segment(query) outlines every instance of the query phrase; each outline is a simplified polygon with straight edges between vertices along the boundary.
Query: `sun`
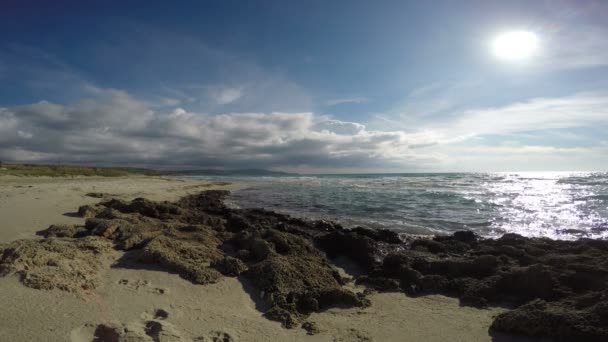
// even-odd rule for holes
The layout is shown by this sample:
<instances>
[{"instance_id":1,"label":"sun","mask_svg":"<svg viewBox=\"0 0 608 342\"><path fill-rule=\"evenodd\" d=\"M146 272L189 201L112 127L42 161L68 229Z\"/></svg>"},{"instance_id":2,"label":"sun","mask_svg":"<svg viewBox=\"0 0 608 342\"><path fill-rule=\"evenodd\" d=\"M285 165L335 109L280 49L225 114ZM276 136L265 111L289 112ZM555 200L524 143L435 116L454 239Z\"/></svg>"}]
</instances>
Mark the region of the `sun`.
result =
<instances>
[{"instance_id":1,"label":"sun","mask_svg":"<svg viewBox=\"0 0 608 342\"><path fill-rule=\"evenodd\" d=\"M529 58L538 50L539 40L535 33L528 31L510 31L498 35L492 42L492 50L495 56L501 59L511 61L524 60Z\"/></svg>"}]
</instances>

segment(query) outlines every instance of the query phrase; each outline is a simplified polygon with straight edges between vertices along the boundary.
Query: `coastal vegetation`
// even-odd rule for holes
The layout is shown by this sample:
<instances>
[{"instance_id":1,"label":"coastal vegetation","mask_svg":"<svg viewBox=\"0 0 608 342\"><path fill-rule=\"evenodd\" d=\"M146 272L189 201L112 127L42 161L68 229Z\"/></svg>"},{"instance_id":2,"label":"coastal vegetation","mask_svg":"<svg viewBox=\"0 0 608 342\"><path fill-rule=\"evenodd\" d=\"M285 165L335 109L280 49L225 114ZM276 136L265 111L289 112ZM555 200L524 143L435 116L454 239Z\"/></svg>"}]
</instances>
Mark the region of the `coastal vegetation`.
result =
<instances>
[{"instance_id":1,"label":"coastal vegetation","mask_svg":"<svg viewBox=\"0 0 608 342\"><path fill-rule=\"evenodd\" d=\"M8 164L0 162L0 175L29 176L63 177L76 176L90 176L113 177L118 177L134 175L160 175L167 174L167 172L140 168L112 167L84 166L68 165L23 164Z\"/></svg>"},{"instance_id":2,"label":"coastal vegetation","mask_svg":"<svg viewBox=\"0 0 608 342\"><path fill-rule=\"evenodd\" d=\"M125 176L137 175L156 176L163 175L186 176L196 176L200 175L211 176L280 176L291 175L288 173L259 169L202 169L180 170L158 170L143 168L117 167L85 166L81 165L43 164L4 164L0 160L0 175L29 176L63 177L78 176L122 177Z\"/></svg>"}]
</instances>

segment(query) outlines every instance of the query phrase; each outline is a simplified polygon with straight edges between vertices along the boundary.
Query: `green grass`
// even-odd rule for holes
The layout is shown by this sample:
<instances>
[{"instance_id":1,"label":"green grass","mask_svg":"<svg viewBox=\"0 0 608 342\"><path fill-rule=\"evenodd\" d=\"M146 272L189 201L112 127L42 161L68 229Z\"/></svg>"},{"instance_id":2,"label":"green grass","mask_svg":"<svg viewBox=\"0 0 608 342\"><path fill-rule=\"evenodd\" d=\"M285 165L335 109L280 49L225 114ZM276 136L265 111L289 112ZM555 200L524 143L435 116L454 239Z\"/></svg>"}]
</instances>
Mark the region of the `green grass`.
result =
<instances>
[{"instance_id":1,"label":"green grass","mask_svg":"<svg viewBox=\"0 0 608 342\"><path fill-rule=\"evenodd\" d=\"M0 164L0 175L31 176L65 177L68 176L90 176L117 177L135 175L163 175L169 173L154 170L137 168L96 167L65 165L48 165L26 164Z\"/></svg>"}]
</instances>

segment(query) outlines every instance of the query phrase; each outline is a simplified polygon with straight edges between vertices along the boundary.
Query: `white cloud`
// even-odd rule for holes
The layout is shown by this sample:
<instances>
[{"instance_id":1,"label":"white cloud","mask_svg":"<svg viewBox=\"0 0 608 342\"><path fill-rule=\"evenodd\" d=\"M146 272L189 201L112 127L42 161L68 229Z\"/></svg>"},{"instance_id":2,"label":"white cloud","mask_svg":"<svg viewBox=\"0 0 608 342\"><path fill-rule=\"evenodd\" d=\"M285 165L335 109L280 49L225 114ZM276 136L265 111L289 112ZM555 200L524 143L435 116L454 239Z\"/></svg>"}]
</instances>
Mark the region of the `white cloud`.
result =
<instances>
[{"instance_id":1,"label":"white cloud","mask_svg":"<svg viewBox=\"0 0 608 342\"><path fill-rule=\"evenodd\" d=\"M533 67L546 70L565 69L575 69L608 66L608 28L605 23L608 10L608 1L595 1L575 2L567 0L545 0L544 5L544 10L541 15L528 22L527 29L535 32L539 37L540 44L538 54L527 63Z\"/></svg>"},{"instance_id":2,"label":"white cloud","mask_svg":"<svg viewBox=\"0 0 608 342\"><path fill-rule=\"evenodd\" d=\"M213 99L217 104L224 105L231 103L236 101L243 96L242 89L240 88L224 88L213 91L211 95Z\"/></svg>"},{"instance_id":3,"label":"white cloud","mask_svg":"<svg viewBox=\"0 0 608 342\"><path fill-rule=\"evenodd\" d=\"M91 92L94 96L69 105L62 105L43 101L28 105L0 109L0 131L4 133L0 138L0 158L27 161L38 158L43 161L59 158L67 162L118 163L124 164L225 166L246 167L290 167L296 165L313 168L365 167L394 164L403 164L420 157L410 146L433 143L436 136L427 132L409 134L401 131L390 132L369 130L362 124L328 119L310 112L294 113L277 112L257 113L229 113L213 115L176 108L168 113L151 110L144 102L121 90L95 88Z\"/></svg>"},{"instance_id":4,"label":"white cloud","mask_svg":"<svg viewBox=\"0 0 608 342\"><path fill-rule=\"evenodd\" d=\"M433 156L433 163L424 165L430 170L458 171L487 170L491 171L512 170L607 170L608 164L608 149L596 135L602 132L608 133L608 93L598 92L585 92L562 97L544 98L535 98L499 107L470 109L441 116L431 120L411 120L406 123L392 117L386 118L381 115L376 115L384 127L407 127L410 139L417 134L422 135L412 141L426 141L429 143L409 144L409 150L418 150L419 155ZM594 131L596 136L589 134Z\"/></svg>"},{"instance_id":5,"label":"white cloud","mask_svg":"<svg viewBox=\"0 0 608 342\"><path fill-rule=\"evenodd\" d=\"M523 144L510 142L498 145L452 145L442 146L440 150L436 151L438 163L434 164L435 170L456 171L544 171L550 170L555 171L585 171L608 170L608 158L601 158L608 155L608 147L600 144L584 147L561 147Z\"/></svg>"},{"instance_id":6,"label":"white cloud","mask_svg":"<svg viewBox=\"0 0 608 342\"><path fill-rule=\"evenodd\" d=\"M165 97L161 97L160 101L161 105L166 106L173 107L178 105L182 102L178 99Z\"/></svg>"},{"instance_id":7,"label":"white cloud","mask_svg":"<svg viewBox=\"0 0 608 342\"><path fill-rule=\"evenodd\" d=\"M426 123L432 124L438 120L444 120L447 114L455 112L462 109L465 104L473 102L483 90L481 83L477 82L469 81L467 82L454 83L448 82L437 82L415 88L408 93L403 100L396 104L393 108L384 113L375 113L368 125L378 129L383 129L389 127L393 129L414 129Z\"/></svg>"},{"instance_id":8,"label":"white cloud","mask_svg":"<svg viewBox=\"0 0 608 342\"><path fill-rule=\"evenodd\" d=\"M353 122L347 122L336 120L327 119L323 121L316 124L315 127L316 130L331 132L338 134L357 134L364 130L365 130L365 126L361 124Z\"/></svg>"},{"instance_id":9,"label":"white cloud","mask_svg":"<svg viewBox=\"0 0 608 342\"><path fill-rule=\"evenodd\" d=\"M545 50L541 57L536 63L542 68L556 69L571 68L583 68L603 66L608 66L608 40L605 38L608 34L608 29L604 26L578 25L574 26L563 26L545 33L543 49ZM608 6L605 6L605 13L608 13Z\"/></svg>"},{"instance_id":10,"label":"white cloud","mask_svg":"<svg viewBox=\"0 0 608 342\"><path fill-rule=\"evenodd\" d=\"M31 139L33 136L33 134L19 130L17 132L19 136L20 137L26 139Z\"/></svg>"},{"instance_id":11,"label":"white cloud","mask_svg":"<svg viewBox=\"0 0 608 342\"><path fill-rule=\"evenodd\" d=\"M477 82L463 82L459 83L435 83L417 88L411 91L400 105L396 111L399 112L399 119L416 121L422 118L437 114L441 114L454 109L467 100L480 84Z\"/></svg>"},{"instance_id":12,"label":"white cloud","mask_svg":"<svg viewBox=\"0 0 608 342\"><path fill-rule=\"evenodd\" d=\"M68 105L57 104L43 101L23 106L0 108L0 159L22 161L50 161L61 159L68 162L104 163L158 166L162 165L187 166L268 167L313 171L350 170L474 170L520 168L544 169L575 165L577 169L608 167L600 155L607 155L606 146L598 142L588 146L568 148L517 142L524 132L543 130L567 129L581 127L608 128L608 95L600 93L583 93L557 98L538 98L501 107L467 110L439 121L421 122L406 129L377 130L360 123L332 119L309 112L268 112L209 114L179 107L166 111L154 110L146 103L121 90L93 88L90 97ZM506 141L492 145L478 138L488 135L508 135L513 144Z\"/></svg>"},{"instance_id":13,"label":"white cloud","mask_svg":"<svg viewBox=\"0 0 608 342\"><path fill-rule=\"evenodd\" d=\"M365 103L370 101L370 99L366 97L350 97L348 98L340 98L328 100L326 103L328 106L332 106L350 103Z\"/></svg>"},{"instance_id":14,"label":"white cloud","mask_svg":"<svg viewBox=\"0 0 608 342\"><path fill-rule=\"evenodd\" d=\"M468 110L455 116L453 120L444 125L437 124L442 131L458 135L470 134L474 135L493 134L505 134L529 131L586 127L608 126L608 94L600 93L581 93L569 96L552 98L536 98L502 107L482 109Z\"/></svg>"}]
</instances>

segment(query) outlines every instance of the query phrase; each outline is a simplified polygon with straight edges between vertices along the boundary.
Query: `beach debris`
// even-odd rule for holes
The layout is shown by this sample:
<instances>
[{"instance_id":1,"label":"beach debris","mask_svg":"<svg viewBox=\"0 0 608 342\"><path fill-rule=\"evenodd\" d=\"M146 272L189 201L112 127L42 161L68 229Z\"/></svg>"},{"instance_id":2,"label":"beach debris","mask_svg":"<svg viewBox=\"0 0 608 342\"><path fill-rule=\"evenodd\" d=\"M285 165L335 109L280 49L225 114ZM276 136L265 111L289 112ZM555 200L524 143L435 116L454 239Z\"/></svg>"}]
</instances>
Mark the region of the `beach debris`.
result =
<instances>
[{"instance_id":1,"label":"beach debris","mask_svg":"<svg viewBox=\"0 0 608 342\"><path fill-rule=\"evenodd\" d=\"M178 239L163 235L155 238L147 243L139 260L148 263L154 263L159 264L172 271L176 272L186 279L196 284L202 284L215 283L222 276L218 271L208 266L211 262L221 259L221 255L218 246L220 242L217 238L211 237L205 240L193 241Z\"/></svg>"},{"instance_id":2,"label":"beach debris","mask_svg":"<svg viewBox=\"0 0 608 342\"><path fill-rule=\"evenodd\" d=\"M248 270L246 265L240 259L233 257L227 256L222 259L213 262L210 266L214 268L224 275L227 276L235 277Z\"/></svg>"},{"instance_id":3,"label":"beach debris","mask_svg":"<svg viewBox=\"0 0 608 342\"><path fill-rule=\"evenodd\" d=\"M59 224L57 225L50 225L47 229L39 231L35 234L42 236L46 238L54 237L65 238L63 237L72 238L82 237L87 235L87 229L81 226L66 224Z\"/></svg>"},{"instance_id":4,"label":"beach debris","mask_svg":"<svg viewBox=\"0 0 608 342\"><path fill-rule=\"evenodd\" d=\"M91 218L96 216L99 212L100 208L89 205L84 205L79 207L77 212L78 216L85 218Z\"/></svg>"},{"instance_id":5,"label":"beach debris","mask_svg":"<svg viewBox=\"0 0 608 342\"><path fill-rule=\"evenodd\" d=\"M6 245L0 246L0 276L16 274L24 285L32 288L49 290L58 289L70 292L77 292L84 290L94 289L99 284L99 273L103 270L105 261L103 255L111 250L111 244L107 240L96 237L84 237L79 239L59 238L49 238L40 240L28 239L14 241Z\"/></svg>"}]
</instances>

